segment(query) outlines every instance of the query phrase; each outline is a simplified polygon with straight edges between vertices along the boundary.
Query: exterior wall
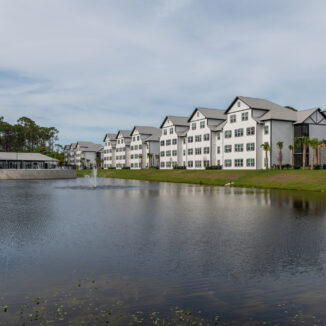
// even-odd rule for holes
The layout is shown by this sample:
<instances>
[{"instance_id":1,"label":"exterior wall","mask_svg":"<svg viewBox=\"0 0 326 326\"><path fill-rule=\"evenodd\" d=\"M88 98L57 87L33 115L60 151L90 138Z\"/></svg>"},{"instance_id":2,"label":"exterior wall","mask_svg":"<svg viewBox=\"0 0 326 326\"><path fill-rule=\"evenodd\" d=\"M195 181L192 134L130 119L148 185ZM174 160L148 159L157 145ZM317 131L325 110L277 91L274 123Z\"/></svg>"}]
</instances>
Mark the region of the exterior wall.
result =
<instances>
[{"instance_id":1,"label":"exterior wall","mask_svg":"<svg viewBox=\"0 0 326 326\"><path fill-rule=\"evenodd\" d=\"M237 101L229 111L227 115L227 122L223 130L223 148L221 149L223 152L223 169L254 169L261 168L257 166L257 158L256 153L260 144L257 143L257 122L253 118L252 110L247 105L240 101ZM238 137L235 136L237 129L243 129L243 135ZM247 128L254 128L254 134L252 135L248 134ZM254 150L247 150L247 144L254 144ZM242 114L248 114L248 120L242 120ZM253 166L247 166L247 160L253 160ZM226 145L231 148L231 152L225 152ZM226 132L231 132L231 138L226 137ZM236 122L231 122L231 117L235 116ZM236 151L236 147L240 147L242 146L242 151ZM242 166L236 166L236 162L242 162ZM227 162L231 162L231 166L228 166Z\"/></svg>"},{"instance_id":2,"label":"exterior wall","mask_svg":"<svg viewBox=\"0 0 326 326\"><path fill-rule=\"evenodd\" d=\"M116 151L115 155L116 163L116 168L130 167L130 149L129 144L126 144L126 140L120 133L117 138ZM130 141L128 140L127 140L128 142Z\"/></svg>"},{"instance_id":3,"label":"exterior wall","mask_svg":"<svg viewBox=\"0 0 326 326\"><path fill-rule=\"evenodd\" d=\"M143 144L144 139L148 137L148 134L147 136L141 135L137 129L136 129L132 135L131 139L130 148L130 165L131 169L138 169L145 168L147 164L147 149L146 145Z\"/></svg>"},{"instance_id":4,"label":"exterior wall","mask_svg":"<svg viewBox=\"0 0 326 326\"><path fill-rule=\"evenodd\" d=\"M180 144L180 139L178 139L178 135L176 133L176 127L168 118L163 126L162 130L162 134L160 138L160 169L172 169L174 165L178 165L178 150L179 148L179 156L181 156L181 163L182 161L182 144ZM166 144L168 140L168 145ZM171 143L169 146L169 141ZM181 147L181 154L180 152Z\"/></svg>"},{"instance_id":5,"label":"exterior wall","mask_svg":"<svg viewBox=\"0 0 326 326\"><path fill-rule=\"evenodd\" d=\"M104 151L104 169L110 168L114 168L116 167L115 156L116 139L111 139L108 137L105 138Z\"/></svg>"},{"instance_id":6,"label":"exterior wall","mask_svg":"<svg viewBox=\"0 0 326 326\"><path fill-rule=\"evenodd\" d=\"M271 121L271 145L272 149L271 156L271 165L279 165L279 149L277 145L278 140L283 142L282 159L282 165L291 164L291 153L289 149L289 145L293 145L294 141L293 123L284 121Z\"/></svg>"},{"instance_id":7,"label":"exterior wall","mask_svg":"<svg viewBox=\"0 0 326 326\"><path fill-rule=\"evenodd\" d=\"M158 167L159 165L159 160L157 157L158 154L159 156L160 148L160 142L158 141L147 141L145 143L147 147L147 152L152 154L152 157L151 162L147 161L148 167Z\"/></svg>"},{"instance_id":8,"label":"exterior wall","mask_svg":"<svg viewBox=\"0 0 326 326\"><path fill-rule=\"evenodd\" d=\"M31 169L26 170L0 169L0 180L15 180L24 179L35 180L42 179L40 180L55 179L72 179L77 177L76 171L71 169L72 170L59 170L61 169L53 170L41 170L43 169L35 170L29 170Z\"/></svg>"}]
</instances>

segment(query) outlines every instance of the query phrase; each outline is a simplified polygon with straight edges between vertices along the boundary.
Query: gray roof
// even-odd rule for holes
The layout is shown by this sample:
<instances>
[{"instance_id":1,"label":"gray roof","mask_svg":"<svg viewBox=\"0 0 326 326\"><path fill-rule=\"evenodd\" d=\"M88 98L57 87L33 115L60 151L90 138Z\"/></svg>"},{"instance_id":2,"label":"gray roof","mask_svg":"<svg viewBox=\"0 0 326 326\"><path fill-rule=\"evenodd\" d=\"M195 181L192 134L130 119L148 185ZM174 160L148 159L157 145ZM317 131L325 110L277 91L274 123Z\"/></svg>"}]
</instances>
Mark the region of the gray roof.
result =
<instances>
[{"instance_id":1,"label":"gray roof","mask_svg":"<svg viewBox=\"0 0 326 326\"><path fill-rule=\"evenodd\" d=\"M129 130L119 130L119 131L116 136L116 140L117 139L119 134L120 134L125 138L130 138L131 136L131 131Z\"/></svg>"},{"instance_id":2,"label":"gray roof","mask_svg":"<svg viewBox=\"0 0 326 326\"><path fill-rule=\"evenodd\" d=\"M223 122L216 126L207 126L213 131L222 131L227 122L227 120L224 120Z\"/></svg>"},{"instance_id":3,"label":"gray roof","mask_svg":"<svg viewBox=\"0 0 326 326\"><path fill-rule=\"evenodd\" d=\"M59 161L51 157L38 153L25 153L7 152L0 152L0 160L16 160L18 159L20 161L57 161L55 162Z\"/></svg>"},{"instance_id":4,"label":"gray roof","mask_svg":"<svg viewBox=\"0 0 326 326\"><path fill-rule=\"evenodd\" d=\"M104 137L103 142L104 142L107 137L111 140L115 140L115 139L117 135L113 133L106 133Z\"/></svg>"},{"instance_id":5,"label":"gray roof","mask_svg":"<svg viewBox=\"0 0 326 326\"><path fill-rule=\"evenodd\" d=\"M81 151L84 152L95 152L99 151L104 147L100 144L96 144L91 142L78 142L77 145L79 145Z\"/></svg>"},{"instance_id":6,"label":"gray roof","mask_svg":"<svg viewBox=\"0 0 326 326\"><path fill-rule=\"evenodd\" d=\"M159 134L157 133L161 134L161 130L159 128L148 126L135 126L132 131L131 134L132 136L134 132L137 129L140 134L148 135Z\"/></svg>"},{"instance_id":7,"label":"gray roof","mask_svg":"<svg viewBox=\"0 0 326 326\"><path fill-rule=\"evenodd\" d=\"M204 115L206 119L211 119L226 120L227 118L227 116L225 114L225 110L223 109L207 108L197 107L193 112L188 121L190 121L194 114L198 111Z\"/></svg>"},{"instance_id":8,"label":"gray roof","mask_svg":"<svg viewBox=\"0 0 326 326\"><path fill-rule=\"evenodd\" d=\"M309 109L298 111L296 112L297 118L296 123L299 124L304 122L310 115L314 113L314 112L320 110L317 108L311 108L313 109Z\"/></svg>"},{"instance_id":9,"label":"gray roof","mask_svg":"<svg viewBox=\"0 0 326 326\"><path fill-rule=\"evenodd\" d=\"M169 119L174 125L181 126L189 126L188 117L178 116L166 116L161 125L160 128L162 128L166 120Z\"/></svg>"}]
</instances>

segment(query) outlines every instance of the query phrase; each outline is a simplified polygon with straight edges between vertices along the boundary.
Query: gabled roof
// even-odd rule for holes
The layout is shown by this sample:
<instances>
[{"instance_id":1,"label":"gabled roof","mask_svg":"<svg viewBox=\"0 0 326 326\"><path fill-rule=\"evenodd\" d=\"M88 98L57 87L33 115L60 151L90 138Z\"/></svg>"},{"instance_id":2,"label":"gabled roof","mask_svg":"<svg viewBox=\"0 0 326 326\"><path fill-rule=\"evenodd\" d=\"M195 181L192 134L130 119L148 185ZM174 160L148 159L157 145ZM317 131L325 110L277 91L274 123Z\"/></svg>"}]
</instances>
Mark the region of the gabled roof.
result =
<instances>
[{"instance_id":1,"label":"gabled roof","mask_svg":"<svg viewBox=\"0 0 326 326\"><path fill-rule=\"evenodd\" d=\"M111 140L115 140L115 139L117 135L112 133L106 133L104 137L103 142L105 142L105 140L107 137Z\"/></svg>"},{"instance_id":2,"label":"gabled roof","mask_svg":"<svg viewBox=\"0 0 326 326\"><path fill-rule=\"evenodd\" d=\"M134 126L133 130L131 132L131 137L135 131L136 130L138 130L139 133L145 135L150 135L158 133L161 133L160 129L155 127L147 126Z\"/></svg>"},{"instance_id":3,"label":"gabled roof","mask_svg":"<svg viewBox=\"0 0 326 326\"><path fill-rule=\"evenodd\" d=\"M321 110L318 108L311 108L313 109L309 109L298 111L296 113L297 117L296 124L298 124L302 123L308 118L315 112L318 111L320 112Z\"/></svg>"},{"instance_id":4,"label":"gabled roof","mask_svg":"<svg viewBox=\"0 0 326 326\"><path fill-rule=\"evenodd\" d=\"M179 126L189 126L188 118L187 117L179 116L166 116L161 125L160 128L162 128L166 120L169 119L174 125Z\"/></svg>"},{"instance_id":5,"label":"gabled roof","mask_svg":"<svg viewBox=\"0 0 326 326\"><path fill-rule=\"evenodd\" d=\"M227 122L227 120L224 120L223 122L216 126L207 126L213 131L222 131Z\"/></svg>"},{"instance_id":6,"label":"gabled roof","mask_svg":"<svg viewBox=\"0 0 326 326\"><path fill-rule=\"evenodd\" d=\"M204 118L211 119L224 120L227 118L225 114L225 110L224 109L220 109L208 108L197 107L193 112L188 120L189 123L190 121L197 111L198 111L204 115L206 117Z\"/></svg>"},{"instance_id":7,"label":"gabled roof","mask_svg":"<svg viewBox=\"0 0 326 326\"><path fill-rule=\"evenodd\" d=\"M102 149L103 147L102 145L93 143L91 142L78 142L77 145L79 145L81 151L84 152L96 152Z\"/></svg>"},{"instance_id":8,"label":"gabled roof","mask_svg":"<svg viewBox=\"0 0 326 326\"><path fill-rule=\"evenodd\" d=\"M116 140L120 134L121 134L123 138L130 138L131 136L131 131L129 130L119 130L116 136Z\"/></svg>"},{"instance_id":9,"label":"gabled roof","mask_svg":"<svg viewBox=\"0 0 326 326\"><path fill-rule=\"evenodd\" d=\"M70 149L70 145L65 145L64 148L64 150Z\"/></svg>"}]
</instances>

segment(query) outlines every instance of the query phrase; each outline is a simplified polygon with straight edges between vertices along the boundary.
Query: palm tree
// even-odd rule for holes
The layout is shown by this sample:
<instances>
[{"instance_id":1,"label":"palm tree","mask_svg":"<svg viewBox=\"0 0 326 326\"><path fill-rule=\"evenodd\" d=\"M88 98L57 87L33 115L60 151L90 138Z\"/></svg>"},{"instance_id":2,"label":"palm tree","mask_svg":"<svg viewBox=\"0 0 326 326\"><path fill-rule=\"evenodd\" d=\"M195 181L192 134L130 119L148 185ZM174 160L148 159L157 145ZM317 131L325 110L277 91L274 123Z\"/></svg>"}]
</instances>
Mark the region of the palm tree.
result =
<instances>
[{"instance_id":1,"label":"palm tree","mask_svg":"<svg viewBox=\"0 0 326 326\"><path fill-rule=\"evenodd\" d=\"M318 142L317 153L317 164L320 165L321 163L321 148L325 147L326 145L326 140L324 139Z\"/></svg>"},{"instance_id":2,"label":"palm tree","mask_svg":"<svg viewBox=\"0 0 326 326\"><path fill-rule=\"evenodd\" d=\"M151 168L153 155L152 153L147 153L148 158L149 162L148 167Z\"/></svg>"},{"instance_id":3,"label":"palm tree","mask_svg":"<svg viewBox=\"0 0 326 326\"><path fill-rule=\"evenodd\" d=\"M302 164L303 170L306 166L306 157L307 149L309 149L310 141L309 137L304 136L302 137L296 137L295 139L295 143L296 147L303 147L302 156Z\"/></svg>"},{"instance_id":4,"label":"palm tree","mask_svg":"<svg viewBox=\"0 0 326 326\"><path fill-rule=\"evenodd\" d=\"M265 152L265 168L267 169L269 168L268 155L268 151L269 153L271 149L269 143L267 142L263 143L265 144L261 144L261 146Z\"/></svg>"},{"instance_id":5,"label":"palm tree","mask_svg":"<svg viewBox=\"0 0 326 326\"><path fill-rule=\"evenodd\" d=\"M319 142L317 138L314 138L310 140L310 143L309 143L312 149L311 164L311 169L313 169L314 168L316 152L319 145Z\"/></svg>"},{"instance_id":6,"label":"palm tree","mask_svg":"<svg viewBox=\"0 0 326 326\"><path fill-rule=\"evenodd\" d=\"M141 154L139 154L138 158L139 156L139 167L142 168L142 161L143 155Z\"/></svg>"},{"instance_id":7,"label":"palm tree","mask_svg":"<svg viewBox=\"0 0 326 326\"><path fill-rule=\"evenodd\" d=\"M291 165L293 169L294 166L294 146L293 145L289 145L289 147L288 147L291 152Z\"/></svg>"},{"instance_id":8,"label":"palm tree","mask_svg":"<svg viewBox=\"0 0 326 326\"><path fill-rule=\"evenodd\" d=\"M279 141L278 140L277 145L279 149L279 160L280 170L282 170L282 157L283 159L282 154L283 144L285 144L281 141Z\"/></svg>"},{"instance_id":9,"label":"palm tree","mask_svg":"<svg viewBox=\"0 0 326 326\"><path fill-rule=\"evenodd\" d=\"M155 155L156 161L157 159L158 167L160 167L160 153L159 153Z\"/></svg>"}]
</instances>

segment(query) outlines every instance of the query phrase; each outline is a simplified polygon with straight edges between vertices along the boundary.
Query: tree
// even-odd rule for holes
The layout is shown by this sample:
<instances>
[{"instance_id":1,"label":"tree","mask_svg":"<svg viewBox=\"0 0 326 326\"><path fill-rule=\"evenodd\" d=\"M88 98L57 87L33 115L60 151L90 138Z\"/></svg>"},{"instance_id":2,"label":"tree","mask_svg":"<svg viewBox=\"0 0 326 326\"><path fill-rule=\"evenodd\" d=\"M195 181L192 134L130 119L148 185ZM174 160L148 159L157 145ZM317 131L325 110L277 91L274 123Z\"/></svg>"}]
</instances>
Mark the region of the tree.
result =
<instances>
[{"instance_id":1,"label":"tree","mask_svg":"<svg viewBox=\"0 0 326 326\"><path fill-rule=\"evenodd\" d=\"M317 152L317 164L320 165L321 163L321 148L326 147L326 141L324 138L322 141L321 139L318 143Z\"/></svg>"},{"instance_id":2,"label":"tree","mask_svg":"<svg viewBox=\"0 0 326 326\"><path fill-rule=\"evenodd\" d=\"M139 156L139 167L142 168L142 161L143 155L141 154L139 154L138 158Z\"/></svg>"},{"instance_id":3,"label":"tree","mask_svg":"<svg viewBox=\"0 0 326 326\"><path fill-rule=\"evenodd\" d=\"M267 169L269 168L268 155L268 151L269 153L271 149L269 143L267 142L263 143L265 144L261 144L261 146L265 152L265 168Z\"/></svg>"},{"instance_id":4,"label":"tree","mask_svg":"<svg viewBox=\"0 0 326 326\"><path fill-rule=\"evenodd\" d=\"M279 162L280 170L282 170L282 161L283 157L282 153L283 145L284 143L282 141L278 141L277 144L277 145L279 149Z\"/></svg>"},{"instance_id":5,"label":"tree","mask_svg":"<svg viewBox=\"0 0 326 326\"><path fill-rule=\"evenodd\" d=\"M291 165L293 169L294 166L294 146L293 145L289 145L289 147L288 147L291 152Z\"/></svg>"},{"instance_id":6,"label":"tree","mask_svg":"<svg viewBox=\"0 0 326 326\"><path fill-rule=\"evenodd\" d=\"M311 139L309 143L311 148L312 148L311 163L311 169L313 169L314 168L316 153L319 143L318 139L316 138L312 138L314 139Z\"/></svg>"},{"instance_id":7,"label":"tree","mask_svg":"<svg viewBox=\"0 0 326 326\"><path fill-rule=\"evenodd\" d=\"M153 154L151 153L147 153L149 164L148 165L150 169L152 166L152 162Z\"/></svg>"},{"instance_id":8,"label":"tree","mask_svg":"<svg viewBox=\"0 0 326 326\"><path fill-rule=\"evenodd\" d=\"M310 142L309 137L304 136L302 137L296 137L295 140L295 146L298 147L302 147L302 164L303 170L306 166L306 159L307 149L309 149Z\"/></svg>"}]
</instances>

